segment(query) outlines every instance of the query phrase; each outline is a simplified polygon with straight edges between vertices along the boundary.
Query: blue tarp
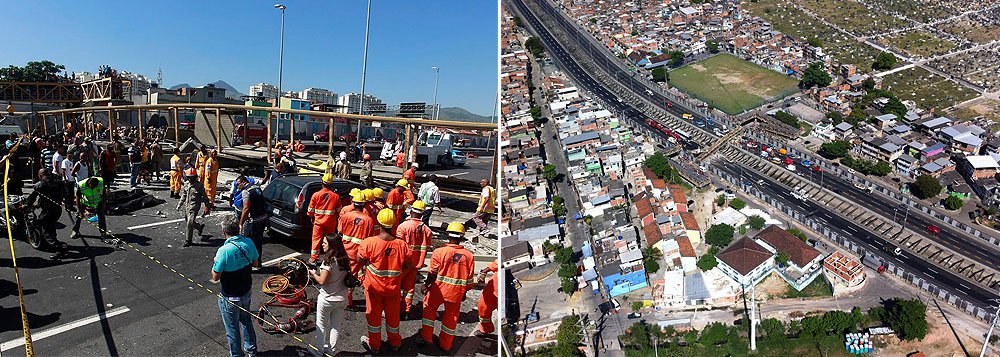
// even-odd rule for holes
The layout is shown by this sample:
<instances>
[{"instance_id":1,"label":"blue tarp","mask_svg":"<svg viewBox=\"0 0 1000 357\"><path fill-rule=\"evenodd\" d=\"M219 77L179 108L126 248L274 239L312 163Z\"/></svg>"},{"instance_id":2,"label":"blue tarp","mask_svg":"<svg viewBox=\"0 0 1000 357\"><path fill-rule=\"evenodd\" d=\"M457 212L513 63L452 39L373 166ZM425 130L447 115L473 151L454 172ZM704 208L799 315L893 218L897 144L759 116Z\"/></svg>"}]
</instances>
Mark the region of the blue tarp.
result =
<instances>
[{"instance_id":1,"label":"blue tarp","mask_svg":"<svg viewBox=\"0 0 1000 357\"><path fill-rule=\"evenodd\" d=\"M604 278L604 282L606 286L610 287L610 297L614 297L646 287L647 283L645 279L645 273L644 269L624 275L620 274L615 274Z\"/></svg>"}]
</instances>

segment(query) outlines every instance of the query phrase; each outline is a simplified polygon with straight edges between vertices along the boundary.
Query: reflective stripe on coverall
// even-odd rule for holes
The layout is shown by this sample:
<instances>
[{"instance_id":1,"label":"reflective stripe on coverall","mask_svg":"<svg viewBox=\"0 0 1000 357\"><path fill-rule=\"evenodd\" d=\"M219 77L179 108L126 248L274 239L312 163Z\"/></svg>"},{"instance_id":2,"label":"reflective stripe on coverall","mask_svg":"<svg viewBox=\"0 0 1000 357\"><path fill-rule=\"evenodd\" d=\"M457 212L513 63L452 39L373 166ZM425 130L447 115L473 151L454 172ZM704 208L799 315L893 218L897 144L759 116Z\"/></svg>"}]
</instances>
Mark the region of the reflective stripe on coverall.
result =
<instances>
[{"instance_id":1,"label":"reflective stripe on coverall","mask_svg":"<svg viewBox=\"0 0 1000 357\"><path fill-rule=\"evenodd\" d=\"M430 228L423 224L422 220L417 218L409 218L398 226L397 231L397 236L408 243L412 251L409 259L414 268L403 274L402 281L402 288L404 296L404 311L409 312L411 308L415 287L416 277L419 270L423 267L427 252L431 244L433 233Z\"/></svg>"},{"instance_id":2,"label":"reflective stripe on coverall","mask_svg":"<svg viewBox=\"0 0 1000 357\"><path fill-rule=\"evenodd\" d=\"M313 218L314 221L312 233L312 240L310 256L310 260L318 260L321 252L323 239L327 235L335 234L337 232L338 214L341 208L341 203L340 196L335 192L326 187L324 187L312 195L310 201L307 212L308 216Z\"/></svg>"},{"instance_id":3,"label":"reflective stripe on coverall","mask_svg":"<svg viewBox=\"0 0 1000 357\"><path fill-rule=\"evenodd\" d=\"M445 309L441 319L442 328L439 337L440 347L446 351L451 349L459 316L461 302L465 297L466 291L470 288L473 279L474 267L473 254L460 245L454 244L446 244L445 246L434 250L432 256L428 274L437 274L437 279L432 282L427 294L424 298L421 337L428 342L432 341L436 315L439 307L443 304Z\"/></svg>"},{"instance_id":4,"label":"reflective stripe on coverall","mask_svg":"<svg viewBox=\"0 0 1000 357\"><path fill-rule=\"evenodd\" d=\"M498 266L497 261L493 261L488 265L488 269L495 274L489 280L483 291L477 307L480 320L480 331L484 333L492 333L495 329L492 319L492 314L497 308L497 289L498 277L497 279Z\"/></svg>"},{"instance_id":5,"label":"reflective stripe on coverall","mask_svg":"<svg viewBox=\"0 0 1000 357\"><path fill-rule=\"evenodd\" d=\"M374 350L379 350L381 342L382 316L384 312L386 329L389 343L395 347L400 347L402 339L399 333L400 315L400 287L401 275L408 257L411 253L409 246L405 241L398 239L387 241L377 237L371 237L363 241L358 250L358 259L368 262L365 266L365 277L363 281L366 301L366 319L368 323L368 330L369 346Z\"/></svg>"}]
</instances>

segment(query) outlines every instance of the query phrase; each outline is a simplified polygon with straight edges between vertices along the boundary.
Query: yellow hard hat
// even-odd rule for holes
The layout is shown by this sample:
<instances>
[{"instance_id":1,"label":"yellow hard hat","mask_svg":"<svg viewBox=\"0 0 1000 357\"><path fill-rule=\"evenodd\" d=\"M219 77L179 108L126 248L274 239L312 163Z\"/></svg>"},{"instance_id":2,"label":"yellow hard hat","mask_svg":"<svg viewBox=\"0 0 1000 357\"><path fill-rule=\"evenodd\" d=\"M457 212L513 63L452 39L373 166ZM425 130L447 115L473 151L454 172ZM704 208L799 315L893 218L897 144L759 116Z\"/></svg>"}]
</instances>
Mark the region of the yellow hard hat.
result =
<instances>
[{"instance_id":1,"label":"yellow hard hat","mask_svg":"<svg viewBox=\"0 0 1000 357\"><path fill-rule=\"evenodd\" d=\"M374 201L374 195L371 189L363 189L362 192L364 196L365 201L368 202Z\"/></svg>"},{"instance_id":2,"label":"yellow hard hat","mask_svg":"<svg viewBox=\"0 0 1000 357\"><path fill-rule=\"evenodd\" d=\"M324 184L329 184L333 183L334 179L334 175L331 173L327 173L322 176L322 180Z\"/></svg>"},{"instance_id":3,"label":"yellow hard hat","mask_svg":"<svg viewBox=\"0 0 1000 357\"><path fill-rule=\"evenodd\" d=\"M384 196L384 192L381 187L377 187L371 190L375 199L382 199Z\"/></svg>"},{"instance_id":4,"label":"yellow hard hat","mask_svg":"<svg viewBox=\"0 0 1000 357\"><path fill-rule=\"evenodd\" d=\"M377 220L380 225L388 228L394 226L396 222L395 214L392 210L388 209L382 209L377 215Z\"/></svg>"},{"instance_id":5,"label":"yellow hard hat","mask_svg":"<svg viewBox=\"0 0 1000 357\"><path fill-rule=\"evenodd\" d=\"M455 234L464 236L465 232L465 228L463 224L459 222L451 222L447 227L446 231L449 233L453 233Z\"/></svg>"},{"instance_id":6,"label":"yellow hard hat","mask_svg":"<svg viewBox=\"0 0 1000 357\"><path fill-rule=\"evenodd\" d=\"M423 212L426 208L426 204L421 200L417 200L411 205L411 210L416 211Z\"/></svg>"},{"instance_id":7,"label":"yellow hard hat","mask_svg":"<svg viewBox=\"0 0 1000 357\"><path fill-rule=\"evenodd\" d=\"M352 188L350 191L350 196L353 197L361 191L359 188Z\"/></svg>"},{"instance_id":8,"label":"yellow hard hat","mask_svg":"<svg viewBox=\"0 0 1000 357\"><path fill-rule=\"evenodd\" d=\"M358 189L354 189L351 193L352 202L355 203L365 203L366 201L364 195L362 191Z\"/></svg>"},{"instance_id":9,"label":"yellow hard hat","mask_svg":"<svg viewBox=\"0 0 1000 357\"><path fill-rule=\"evenodd\" d=\"M408 188L409 188L409 182L405 179L402 179L398 180L396 185L401 187Z\"/></svg>"}]
</instances>

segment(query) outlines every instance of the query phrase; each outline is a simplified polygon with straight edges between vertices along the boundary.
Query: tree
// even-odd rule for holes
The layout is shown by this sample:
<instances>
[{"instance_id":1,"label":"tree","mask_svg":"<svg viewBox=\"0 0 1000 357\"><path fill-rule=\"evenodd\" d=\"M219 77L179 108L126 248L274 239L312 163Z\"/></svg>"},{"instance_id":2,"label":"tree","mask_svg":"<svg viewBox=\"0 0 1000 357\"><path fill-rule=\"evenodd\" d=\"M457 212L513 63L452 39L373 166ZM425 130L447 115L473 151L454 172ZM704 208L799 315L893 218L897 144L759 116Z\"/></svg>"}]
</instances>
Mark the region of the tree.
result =
<instances>
[{"instance_id":1,"label":"tree","mask_svg":"<svg viewBox=\"0 0 1000 357\"><path fill-rule=\"evenodd\" d=\"M543 120L542 117L542 113L541 108L534 106L532 106L529 110L531 116L533 120L536 124L541 124Z\"/></svg>"},{"instance_id":2,"label":"tree","mask_svg":"<svg viewBox=\"0 0 1000 357\"><path fill-rule=\"evenodd\" d=\"M898 333L901 339L906 340L923 339L926 335L928 331L928 324L926 318L926 305L919 300L913 299L903 300L896 298L885 301L885 316L881 319Z\"/></svg>"},{"instance_id":3,"label":"tree","mask_svg":"<svg viewBox=\"0 0 1000 357\"><path fill-rule=\"evenodd\" d=\"M552 198L553 203L559 204L563 204L565 201L566 200L562 197L558 195L554 195Z\"/></svg>"},{"instance_id":4,"label":"tree","mask_svg":"<svg viewBox=\"0 0 1000 357\"><path fill-rule=\"evenodd\" d=\"M897 64L897 59L893 53L887 52L880 52L875 58L872 66L873 70L887 70L892 68Z\"/></svg>"},{"instance_id":5,"label":"tree","mask_svg":"<svg viewBox=\"0 0 1000 357\"><path fill-rule=\"evenodd\" d=\"M889 174L892 170L892 166L888 162L883 160L879 160L874 166L871 171L871 174L878 176L884 176Z\"/></svg>"},{"instance_id":6,"label":"tree","mask_svg":"<svg viewBox=\"0 0 1000 357\"><path fill-rule=\"evenodd\" d=\"M677 67L683 64L684 59L685 55L682 51L670 51L669 53L671 58L669 62L669 65L673 67Z\"/></svg>"},{"instance_id":7,"label":"tree","mask_svg":"<svg viewBox=\"0 0 1000 357\"><path fill-rule=\"evenodd\" d=\"M723 195L719 195L716 200L715 203L716 201L717 206L721 207L725 205L726 201L725 196Z\"/></svg>"},{"instance_id":8,"label":"tree","mask_svg":"<svg viewBox=\"0 0 1000 357\"><path fill-rule=\"evenodd\" d=\"M804 242L808 242L808 238L806 234L800 230L796 228L790 228L786 230L786 232L792 235L797 237Z\"/></svg>"},{"instance_id":9,"label":"tree","mask_svg":"<svg viewBox=\"0 0 1000 357\"><path fill-rule=\"evenodd\" d=\"M641 301L633 301L631 304L632 311L634 311L634 312L639 310L642 308L643 304Z\"/></svg>"},{"instance_id":10,"label":"tree","mask_svg":"<svg viewBox=\"0 0 1000 357\"><path fill-rule=\"evenodd\" d=\"M851 146L850 142L839 140L827 142L822 144L819 153L823 156L831 159L840 158L847 156Z\"/></svg>"},{"instance_id":11,"label":"tree","mask_svg":"<svg viewBox=\"0 0 1000 357\"><path fill-rule=\"evenodd\" d=\"M649 169L661 179L669 179L672 173L672 169L666 157L660 152L657 152L651 156L644 161L644 166Z\"/></svg>"},{"instance_id":12,"label":"tree","mask_svg":"<svg viewBox=\"0 0 1000 357\"><path fill-rule=\"evenodd\" d=\"M719 264L716 258L713 254L706 254L701 256L695 265L702 271L708 271L714 268Z\"/></svg>"},{"instance_id":13,"label":"tree","mask_svg":"<svg viewBox=\"0 0 1000 357\"><path fill-rule=\"evenodd\" d=\"M560 267L558 271L558 276L564 278L573 278L577 276L578 270L575 264L569 263L563 263Z\"/></svg>"},{"instance_id":14,"label":"tree","mask_svg":"<svg viewBox=\"0 0 1000 357\"><path fill-rule=\"evenodd\" d=\"M653 79L654 81L659 82L665 82L670 79L668 73L665 68L661 67L657 67L657 68L652 69L651 74L652 72Z\"/></svg>"},{"instance_id":15,"label":"tree","mask_svg":"<svg viewBox=\"0 0 1000 357\"><path fill-rule=\"evenodd\" d=\"M725 341L728 334L728 330L726 325L717 321L706 326L702 333L699 341L704 346L712 346L717 345Z\"/></svg>"},{"instance_id":16,"label":"tree","mask_svg":"<svg viewBox=\"0 0 1000 357\"><path fill-rule=\"evenodd\" d=\"M567 214L567 209L563 204L559 203L554 203L550 206L552 206L552 210L554 215L558 217L563 217Z\"/></svg>"},{"instance_id":17,"label":"tree","mask_svg":"<svg viewBox=\"0 0 1000 357\"><path fill-rule=\"evenodd\" d=\"M875 89L876 84L875 80L871 77L867 77L862 83L862 88L867 91L871 91Z\"/></svg>"},{"instance_id":18,"label":"tree","mask_svg":"<svg viewBox=\"0 0 1000 357\"><path fill-rule=\"evenodd\" d=\"M557 251L561 246L552 243L548 241L544 241L542 247L543 245L543 250L547 255L547 253L551 253Z\"/></svg>"},{"instance_id":19,"label":"tree","mask_svg":"<svg viewBox=\"0 0 1000 357\"><path fill-rule=\"evenodd\" d=\"M774 318L768 318L761 321L760 325L762 330L765 334L765 339L769 341L778 341L782 340L786 338L785 331L785 327L783 323L779 320Z\"/></svg>"},{"instance_id":20,"label":"tree","mask_svg":"<svg viewBox=\"0 0 1000 357\"><path fill-rule=\"evenodd\" d=\"M832 111L832 112L827 113L826 118L832 121L833 125L836 125L844 121L844 117L841 112L836 111Z\"/></svg>"},{"instance_id":21,"label":"tree","mask_svg":"<svg viewBox=\"0 0 1000 357\"><path fill-rule=\"evenodd\" d=\"M740 210L746 207L746 202L738 198L736 198L730 201L730 207L731 207L737 210Z\"/></svg>"},{"instance_id":22,"label":"tree","mask_svg":"<svg viewBox=\"0 0 1000 357\"><path fill-rule=\"evenodd\" d=\"M574 278L568 278L562 277L560 286L563 292L571 297L576 290L578 285Z\"/></svg>"},{"instance_id":23,"label":"tree","mask_svg":"<svg viewBox=\"0 0 1000 357\"><path fill-rule=\"evenodd\" d=\"M658 262L663 259L663 254L658 248L654 247L647 247L642 250L642 252L644 267L648 274L653 274L657 272L660 267Z\"/></svg>"},{"instance_id":24,"label":"tree","mask_svg":"<svg viewBox=\"0 0 1000 357\"><path fill-rule=\"evenodd\" d=\"M710 244L717 247L724 247L729 245L732 241L735 230L733 226L726 224L714 224L705 233L705 241Z\"/></svg>"},{"instance_id":25,"label":"tree","mask_svg":"<svg viewBox=\"0 0 1000 357\"><path fill-rule=\"evenodd\" d=\"M897 116L897 118L903 118L907 112L907 108L897 97L893 96L888 98L888 102L881 108L881 113L886 114L893 114Z\"/></svg>"},{"instance_id":26,"label":"tree","mask_svg":"<svg viewBox=\"0 0 1000 357\"><path fill-rule=\"evenodd\" d=\"M937 195L942 191L942 187L938 179L929 175L925 174L917 177L915 181L911 185L911 192L920 199L926 199Z\"/></svg>"},{"instance_id":27,"label":"tree","mask_svg":"<svg viewBox=\"0 0 1000 357\"><path fill-rule=\"evenodd\" d=\"M944 205L947 209L952 210L956 210L961 209L964 203L961 199L955 196L948 196L944 201Z\"/></svg>"},{"instance_id":28,"label":"tree","mask_svg":"<svg viewBox=\"0 0 1000 357\"><path fill-rule=\"evenodd\" d=\"M12 65L4 68L0 68L0 81L23 82L55 82L66 81L59 78L59 72L65 71L65 66L56 64L47 60L41 61L29 61L24 67L20 67Z\"/></svg>"},{"instance_id":29,"label":"tree","mask_svg":"<svg viewBox=\"0 0 1000 357\"><path fill-rule=\"evenodd\" d=\"M749 224L752 229L758 230L762 229L765 225L766 224L766 220L762 217L758 215L753 215L748 218L748 220Z\"/></svg>"},{"instance_id":30,"label":"tree","mask_svg":"<svg viewBox=\"0 0 1000 357\"><path fill-rule=\"evenodd\" d=\"M556 168L554 165L550 164L546 164L543 168L543 178L544 178L549 181L553 181L558 177L558 173ZM559 196L554 196L553 199L554 199Z\"/></svg>"},{"instance_id":31,"label":"tree","mask_svg":"<svg viewBox=\"0 0 1000 357\"><path fill-rule=\"evenodd\" d=\"M530 52L531 52L534 57L539 58L544 58L544 47L540 39L537 37L532 36L527 40L525 42L525 48Z\"/></svg>"},{"instance_id":32,"label":"tree","mask_svg":"<svg viewBox=\"0 0 1000 357\"><path fill-rule=\"evenodd\" d=\"M515 16L513 20L516 26L521 27L522 25L522 21L520 17L516 16Z\"/></svg>"},{"instance_id":33,"label":"tree","mask_svg":"<svg viewBox=\"0 0 1000 357\"><path fill-rule=\"evenodd\" d=\"M779 265L784 266L788 264L789 258L788 254L782 251L779 251L775 260Z\"/></svg>"},{"instance_id":34,"label":"tree","mask_svg":"<svg viewBox=\"0 0 1000 357\"><path fill-rule=\"evenodd\" d=\"M777 119L783 123L798 129L801 127L799 121L795 116L783 111L777 111L774 116Z\"/></svg>"},{"instance_id":35,"label":"tree","mask_svg":"<svg viewBox=\"0 0 1000 357\"><path fill-rule=\"evenodd\" d=\"M815 37L812 37L808 39L807 42L810 46L817 47L821 47L822 45L822 43L820 39Z\"/></svg>"},{"instance_id":36,"label":"tree","mask_svg":"<svg viewBox=\"0 0 1000 357\"><path fill-rule=\"evenodd\" d=\"M824 87L828 86L832 82L832 78L826 71L822 62L814 62L809 64L803 74L799 87L805 89L811 88L815 86Z\"/></svg>"},{"instance_id":37,"label":"tree","mask_svg":"<svg viewBox=\"0 0 1000 357\"><path fill-rule=\"evenodd\" d=\"M579 344L582 339L582 330L579 316L574 314L564 317L557 329L556 338L557 344L553 351L554 356L581 356L582 354L578 348Z\"/></svg>"},{"instance_id":38,"label":"tree","mask_svg":"<svg viewBox=\"0 0 1000 357\"><path fill-rule=\"evenodd\" d=\"M710 40L706 42L706 46L710 53L718 53L719 51L719 46L718 42Z\"/></svg>"},{"instance_id":39,"label":"tree","mask_svg":"<svg viewBox=\"0 0 1000 357\"><path fill-rule=\"evenodd\" d=\"M555 261L561 264L566 264L572 262L574 252L572 248L567 247L564 247L557 249L554 258Z\"/></svg>"},{"instance_id":40,"label":"tree","mask_svg":"<svg viewBox=\"0 0 1000 357\"><path fill-rule=\"evenodd\" d=\"M856 127L860 123L865 120L866 116L864 111L862 107L857 105L852 107L852 111L844 120L849 123Z\"/></svg>"}]
</instances>

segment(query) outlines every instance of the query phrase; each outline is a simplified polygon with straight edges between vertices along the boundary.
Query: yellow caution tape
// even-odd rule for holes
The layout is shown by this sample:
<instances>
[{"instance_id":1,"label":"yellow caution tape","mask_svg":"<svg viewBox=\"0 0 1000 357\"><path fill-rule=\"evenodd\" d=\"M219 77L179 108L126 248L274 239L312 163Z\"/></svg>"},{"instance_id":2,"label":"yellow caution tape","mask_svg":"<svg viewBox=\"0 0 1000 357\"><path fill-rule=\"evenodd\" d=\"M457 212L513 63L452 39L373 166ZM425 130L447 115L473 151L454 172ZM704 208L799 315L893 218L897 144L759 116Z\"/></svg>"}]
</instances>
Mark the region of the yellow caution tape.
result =
<instances>
[{"instance_id":1,"label":"yellow caution tape","mask_svg":"<svg viewBox=\"0 0 1000 357\"><path fill-rule=\"evenodd\" d=\"M10 222L8 189L10 161L9 160L10 155L5 159L3 199L4 199L5 217L7 223L7 229L9 244L17 287L24 340L25 353L27 357L35 357L29 325L27 318L26 308L19 274L19 270L14 249L12 229ZM16 151L21 143L20 139L11 149L11 152Z\"/></svg>"}]
</instances>

